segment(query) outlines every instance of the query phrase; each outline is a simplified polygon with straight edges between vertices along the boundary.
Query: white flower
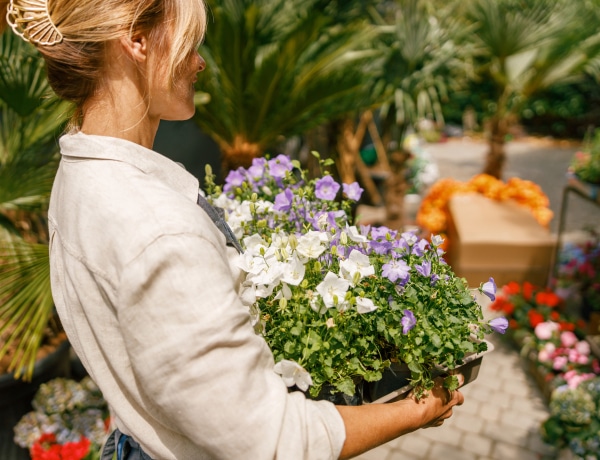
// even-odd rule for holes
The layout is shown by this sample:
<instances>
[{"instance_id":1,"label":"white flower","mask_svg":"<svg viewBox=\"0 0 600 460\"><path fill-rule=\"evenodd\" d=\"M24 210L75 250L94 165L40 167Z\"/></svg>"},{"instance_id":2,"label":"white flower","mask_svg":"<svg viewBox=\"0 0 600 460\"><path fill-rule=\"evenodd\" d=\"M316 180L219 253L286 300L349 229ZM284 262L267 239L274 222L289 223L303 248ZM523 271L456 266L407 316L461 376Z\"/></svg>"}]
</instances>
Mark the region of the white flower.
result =
<instances>
[{"instance_id":1,"label":"white flower","mask_svg":"<svg viewBox=\"0 0 600 460\"><path fill-rule=\"evenodd\" d=\"M298 238L298 245L296 249L300 255L309 258L317 258L326 250L326 246L323 244L321 232L310 231Z\"/></svg>"},{"instance_id":2,"label":"white flower","mask_svg":"<svg viewBox=\"0 0 600 460\"><path fill-rule=\"evenodd\" d=\"M264 257L258 256L253 255L251 251L247 251L242 254L237 260L237 266L245 272L249 274L256 275L260 273L267 268L267 264Z\"/></svg>"},{"instance_id":3,"label":"white flower","mask_svg":"<svg viewBox=\"0 0 600 460\"><path fill-rule=\"evenodd\" d=\"M364 235L360 234L360 233L356 227L357 226L348 226L347 224L346 228L346 232L348 236L353 242L360 243L366 243L368 238Z\"/></svg>"},{"instance_id":4,"label":"white flower","mask_svg":"<svg viewBox=\"0 0 600 460\"><path fill-rule=\"evenodd\" d=\"M303 368L295 362L284 359L275 364L274 369L276 373L281 375L283 382L289 387L296 385L301 391L306 391L311 384L312 386L312 380L310 374Z\"/></svg>"},{"instance_id":5,"label":"white flower","mask_svg":"<svg viewBox=\"0 0 600 460\"><path fill-rule=\"evenodd\" d=\"M266 252L267 248L268 248L267 244L261 236L257 234L253 234L250 236L248 236L243 239L244 246L246 249L244 253L252 255L257 256L261 254L261 249Z\"/></svg>"},{"instance_id":6,"label":"white flower","mask_svg":"<svg viewBox=\"0 0 600 460\"><path fill-rule=\"evenodd\" d=\"M356 299L357 309L358 313L362 314L369 313L375 311L378 307L374 304L372 300L369 299L364 297L358 296Z\"/></svg>"},{"instance_id":7,"label":"white flower","mask_svg":"<svg viewBox=\"0 0 600 460\"><path fill-rule=\"evenodd\" d=\"M345 295L350 285L348 281L331 272L328 272L323 281L316 288L317 291L321 296L326 307L331 308L335 306L343 307L345 303Z\"/></svg>"},{"instance_id":8,"label":"white flower","mask_svg":"<svg viewBox=\"0 0 600 460\"><path fill-rule=\"evenodd\" d=\"M369 257L359 251L354 249L351 252L348 258L340 263L341 272L341 276L351 282L354 282L356 273L360 273L360 278L367 276L374 275L376 269L371 265Z\"/></svg>"},{"instance_id":9,"label":"white flower","mask_svg":"<svg viewBox=\"0 0 600 460\"><path fill-rule=\"evenodd\" d=\"M305 265L296 257L292 257L287 263L283 265L283 271L281 279L284 282L296 286L300 284L304 278L305 274Z\"/></svg>"}]
</instances>

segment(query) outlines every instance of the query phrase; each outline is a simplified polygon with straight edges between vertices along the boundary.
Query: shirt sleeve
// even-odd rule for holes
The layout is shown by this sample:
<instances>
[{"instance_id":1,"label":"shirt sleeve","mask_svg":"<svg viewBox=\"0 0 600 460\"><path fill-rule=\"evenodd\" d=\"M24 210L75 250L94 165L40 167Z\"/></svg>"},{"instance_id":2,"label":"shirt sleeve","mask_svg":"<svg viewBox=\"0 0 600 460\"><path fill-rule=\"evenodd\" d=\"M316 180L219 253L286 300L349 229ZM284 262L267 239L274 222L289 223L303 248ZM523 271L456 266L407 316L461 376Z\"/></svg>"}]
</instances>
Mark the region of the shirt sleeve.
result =
<instances>
[{"instance_id":1,"label":"shirt sleeve","mask_svg":"<svg viewBox=\"0 0 600 460\"><path fill-rule=\"evenodd\" d=\"M291 459L338 459L345 437L344 423L335 406L328 402L307 400L302 393L290 394L278 375L273 372L273 357L265 341L255 334L251 326L249 313L238 298L224 249L197 234L162 235L124 268L118 292L119 301L118 318L131 364L146 408L160 423L190 439L201 451L211 458Z\"/></svg>"}]
</instances>

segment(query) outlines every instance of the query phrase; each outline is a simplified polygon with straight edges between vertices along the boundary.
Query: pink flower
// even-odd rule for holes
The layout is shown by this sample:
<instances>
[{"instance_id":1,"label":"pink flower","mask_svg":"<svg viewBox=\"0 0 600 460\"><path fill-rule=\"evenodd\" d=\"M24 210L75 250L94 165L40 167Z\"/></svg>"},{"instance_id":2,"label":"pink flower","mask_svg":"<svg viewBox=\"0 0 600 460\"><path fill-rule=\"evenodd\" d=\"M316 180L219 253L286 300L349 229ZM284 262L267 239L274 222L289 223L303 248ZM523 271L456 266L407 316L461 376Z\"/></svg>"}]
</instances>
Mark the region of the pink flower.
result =
<instances>
[{"instance_id":1,"label":"pink flower","mask_svg":"<svg viewBox=\"0 0 600 460\"><path fill-rule=\"evenodd\" d=\"M560 336L561 344L565 347L570 348L574 346L578 341L577 337L573 332L569 331L563 331Z\"/></svg>"},{"instance_id":2,"label":"pink flower","mask_svg":"<svg viewBox=\"0 0 600 460\"><path fill-rule=\"evenodd\" d=\"M568 363L568 361L567 357L563 356L558 356L554 359L553 368L555 370L563 370Z\"/></svg>"},{"instance_id":3,"label":"pink flower","mask_svg":"<svg viewBox=\"0 0 600 460\"><path fill-rule=\"evenodd\" d=\"M556 348L554 344L550 342L547 342L543 347L538 354L538 360L542 362L548 362L552 360Z\"/></svg>"},{"instance_id":4,"label":"pink flower","mask_svg":"<svg viewBox=\"0 0 600 460\"><path fill-rule=\"evenodd\" d=\"M584 340L580 341L575 344L575 349L579 354L587 356L590 354L590 346L588 342Z\"/></svg>"},{"instance_id":5,"label":"pink flower","mask_svg":"<svg viewBox=\"0 0 600 460\"><path fill-rule=\"evenodd\" d=\"M549 340L552 336L554 331L557 331L559 327L558 324L551 321L548 321L539 323L535 328L534 332L537 338L541 340Z\"/></svg>"}]
</instances>

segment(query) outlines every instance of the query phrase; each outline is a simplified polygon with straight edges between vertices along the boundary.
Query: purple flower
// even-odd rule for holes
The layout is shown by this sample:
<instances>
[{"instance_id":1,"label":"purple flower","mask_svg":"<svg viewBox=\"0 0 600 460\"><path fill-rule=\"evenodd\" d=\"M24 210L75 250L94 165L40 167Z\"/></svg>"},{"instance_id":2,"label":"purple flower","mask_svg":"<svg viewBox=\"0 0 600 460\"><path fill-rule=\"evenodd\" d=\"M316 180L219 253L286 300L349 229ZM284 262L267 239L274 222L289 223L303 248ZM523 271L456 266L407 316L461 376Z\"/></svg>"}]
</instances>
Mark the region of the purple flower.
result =
<instances>
[{"instance_id":1,"label":"purple flower","mask_svg":"<svg viewBox=\"0 0 600 460\"><path fill-rule=\"evenodd\" d=\"M226 193L227 192L234 189L242 185L245 180L245 171L243 168L239 168L236 170L231 170L226 177L225 182L223 189Z\"/></svg>"},{"instance_id":2,"label":"purple flower","mask_svg":"<svg viewBox=\"0 0 600 460\"><path fill-rule=\"evenodd\" d=\"M285 177L287 171L292 171L293 167L291 160L287 156L283 155L278 155L277 157L268 161L269 172L273 178L277 179L281 179Z\"/></svg>"},{"instance_id":3,"label":"purple flower","mask_svg":"<svg viewBox=\"0 0 600 460\"><path fill-rule=\"evenodd\" d=\"M431 275L431 262L426 260L421 263L423 264L416 265L415 268L419 274L420 274L427 277Z\"/></svg>"},{"instance_id":4,"label":"purple flower","mask_svg":"<svg viewBox=\"0 0 600 460\"><path fill-rule=\"evenodd\" d=\"M344 183L342 186L343 188L343 192L347 197L348 199L356 201L360 200L361 197L364 190L359 185L356 181L355 183L348 184Z\"/></svg>"},{"instance_id":5,"label":"purple flower","mask_svg":"<svg viewBox=\"0 0 600 460\"><path fill-rule=\"evenodd\" d=\"M396 282L398 279L405 280L409 277L410 268L407 263L403 260L393 260L382 266L382 275L387 278L392 282Z\"/></svg>"},{"instance_id":6,"label":"purple flower","mask_svg":"<svg viewBox=\"0 0 600 460\"><path fill-rule=\"evenodd\" d=\"M499 317L493 319L488 323L492 330L498 333L503 334L505 333L507 329L509 324L507 319L503 317Z\"/></svg>"},{"instance_id":7,"label":"purple flower","mask_svg":"<svg viewBox=\"0 0 600 460\"><path fill-rule=\"evenodd\" d=\"M390 252L393 248L393 243L389 241L383 240L385 241L369 241L369 247L377 254L382 255L386 255L390 253Z\"/></svg>"},{"instance_id":8,"label":"purple flower","mask_svg":"<svg viewBox=\"0 0 600 460\"><path fill-rule=\"evenodd\" d=\"M488 282L484 283L482 287L481 288L481 292L485 295L492 301L496 300L495 299L496 292L497 288L494 279L490 277Z\"/></svg>"},{"instance_id":9,"label":"purple flower","mask_svg":"<svg viewBox=\"0 0 600 460\"><path fill-rule=\"evenodd\" d=\"M329 175L328 175L316 181L315 188L315 194L317 198L324 200L334 200L338 191L340 190L340 185Z\"/></svg>"},{"instance_id":10,"label":"purple flower","mask_svg":"<svg viewBox=\"0 0 600 460\"><path fill-rule=\"evenodd\" d=\"M403 334L407 334L416 324L416 319L414 315L410 310L406 309L404 311L404 316L401 321L401 323L403 327Z\"/></svg>"},{"instance_id":11,"label":"purple flower","mask_svg":"<svg viewBox=\"0 0 600 460\"><path fill-rule=\"evenodd\" d=\"M262 179L265 174L265 167L267 163L265 159L261 157L262 158L254 158L251 165L248 169L248 175L253 179L258 180Z\"/></svg>"},{"instance_id":12,"label":"purple flower","mask_svg":"<svg viewBox=\"0 0 600 460\"><path fill-rule=\"evenodd\" d=\"M289 189L287 189L282 192L276 195L274 203L273 209L277 211L287 212L287 211L291 210L292 205L294 196L293 192Z\"/></svg>"},{"instance_id":13,"label":"purple flower","mask_svg":"<svg viewBox=\"0 0 600 460\"><path fill-rule=\"evenodd\" d=\"M413 254L419 257L423 256L424 253L429 244L425 239L421 239L417 244L413 246L412 251Z\"/></svg>"}]
</instances>

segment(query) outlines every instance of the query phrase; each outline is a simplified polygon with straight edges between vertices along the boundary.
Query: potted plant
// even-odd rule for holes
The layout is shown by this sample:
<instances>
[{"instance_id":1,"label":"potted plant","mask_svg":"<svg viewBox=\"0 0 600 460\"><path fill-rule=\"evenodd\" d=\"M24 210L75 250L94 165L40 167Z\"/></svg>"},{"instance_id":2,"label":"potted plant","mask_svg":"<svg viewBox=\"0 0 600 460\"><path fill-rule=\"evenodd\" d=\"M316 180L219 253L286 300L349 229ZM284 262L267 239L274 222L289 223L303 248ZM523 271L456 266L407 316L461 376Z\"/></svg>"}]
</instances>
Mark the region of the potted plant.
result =
<instances>
[{"instance_id":1,"label":"potted plant","mask_svg":"<svg viewBox=\"0 0 600 460\"><path fill-rule=\"evenodd\" d=\"M81 460L100 460L100 448L108 434L110 421L108 406L95 383L87 376L80 381L62 378L57 378L41 385L36 393L32 404L34 409L23 416L14 428L14 438L16 443L29 451L32 460L58 459Z\"/></svg>"},{"instance_id":2,"label":"potted plant","mask_svg":"<svg viewBox=\"0 0 600 460\"><path fill-rule=\"evenodd\" d=\"M575 458L586 459L599 458L600 452L600 376L579 383L575 388L563 386L554 391L549 405L550 415L542 424L541 428L542 436L545 442L559 448L566 448L576 456Z\"/></svg>"},{"instance_id":3,"label":"potted plant","mask_svg":"<svg viewBox=\"0 0 600 460\"><path fill-rule=\"evenodd\" d=\"M384 227L355 227L348 211L363 191L357 183L340 185L327 173L316 179L309 179L298 163L280 155L272 159L256 159L249 169L239 168L229 174L222 189L216 186L208 173L207 191L214 204L225 209L229 224L240 239L245 250L239 265L248 273L241 296L252 311L257 331L263 336L273 351L277 363L275 369L289 386L295 386L315 397L323 397L323 389L328 388L334 393L353 395L362 388L362 382L379 381L392 362L402 362L409 367L411 385L419 396L433 385L433 377L439 368L453 369L461 365L468 354L486 351L484 335L494 330L504 332L507 320L498 317L490 322L484 321L481 309L464 280L457 278L444 260L439 236L427 241L411 233L400 234ZM491 279L479 290L493 299L496 287ZM449 388L456 388L457 378L450 375L446 382Z\"/></svg>"}]
</instances>

